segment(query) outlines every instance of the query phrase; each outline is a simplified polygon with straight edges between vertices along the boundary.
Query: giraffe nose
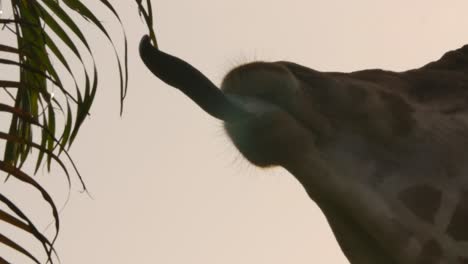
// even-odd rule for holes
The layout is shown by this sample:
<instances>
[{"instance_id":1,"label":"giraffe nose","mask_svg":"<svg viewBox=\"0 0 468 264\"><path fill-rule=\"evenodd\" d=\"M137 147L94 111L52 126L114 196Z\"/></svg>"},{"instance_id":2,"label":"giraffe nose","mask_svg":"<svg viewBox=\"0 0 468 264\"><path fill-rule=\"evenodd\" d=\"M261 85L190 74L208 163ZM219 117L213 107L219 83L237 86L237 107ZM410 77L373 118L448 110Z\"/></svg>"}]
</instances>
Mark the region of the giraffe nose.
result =
<instances>
[{"instance_id":1,"label":"giraffe nose","mask_svg":"<svg viewBox=\"0 0 468 264\"><path fill-rule=\"evenodd\" d=\"M214 117L227 122L235 122L249 118L252 114L245 110L245 105L252 105L243 100L231 95L227 96L202 73L194 67L181 59L163 52L152 45L149 36L145 35L140 41L139 50L140 56L144 63L151 72L161 80L167 84L180 90L195 102L206 112Z\"/></svg>"}]
</instances>

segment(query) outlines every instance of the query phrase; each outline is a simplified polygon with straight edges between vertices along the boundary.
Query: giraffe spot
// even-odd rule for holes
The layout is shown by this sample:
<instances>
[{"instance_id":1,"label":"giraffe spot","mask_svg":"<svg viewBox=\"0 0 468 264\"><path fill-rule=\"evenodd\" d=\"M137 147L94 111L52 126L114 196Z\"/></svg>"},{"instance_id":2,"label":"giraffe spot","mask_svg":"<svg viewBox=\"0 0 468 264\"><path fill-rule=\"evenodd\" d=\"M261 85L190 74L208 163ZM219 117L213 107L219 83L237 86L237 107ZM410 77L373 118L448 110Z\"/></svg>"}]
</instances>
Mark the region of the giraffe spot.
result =
<instances>
[{"instance_id":1,"label":"giraffe spot","mask_svg":"<svg viewBox=\"0 0 468 264\"><path fill-rule=\"evenodd\" d=\"M398 197L411 212L418 217L430 223L434 223L434 219L437 212L440 206L442 194L440 190L435 189L435 188L428 185L419 185L410 187L402 191L398 195Z\"/></svg>"},{"instance_id":2,"label":"giraffe spot","mask_svg":"<svg viewBox=\"0 0 468 264\"><path fill-rule=\"evenodd\" d=\"M427 241L422 248L419 255L419 262L417 263L425 263L423 264L432 263L436 263L441 260L443 255L443 251L439 244L435 239L430 239L432 240Z\"/></svg>"},{"instance_id":3,"label":"giraffe spot","mask_svg":"<svg viewBox=\"0 0 468 264\"><path fill-rule=\"evenodd\" d=\"M460 199L453 215L450 223L447 228L447 232L454 240L459 241L468 241L468 229L467 225L468 217L468 192L464 190L461 194Z\"/></svg>"}]
</instances>

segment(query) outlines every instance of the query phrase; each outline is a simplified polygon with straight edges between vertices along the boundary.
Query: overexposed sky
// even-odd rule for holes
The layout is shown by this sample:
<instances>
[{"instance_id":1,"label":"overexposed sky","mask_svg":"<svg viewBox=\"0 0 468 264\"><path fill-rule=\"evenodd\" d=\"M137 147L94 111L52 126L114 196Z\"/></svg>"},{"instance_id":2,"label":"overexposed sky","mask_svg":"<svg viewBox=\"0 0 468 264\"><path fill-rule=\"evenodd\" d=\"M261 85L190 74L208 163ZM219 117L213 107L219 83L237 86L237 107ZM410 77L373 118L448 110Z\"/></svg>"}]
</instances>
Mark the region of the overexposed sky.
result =
<instances>
[{"instance_id":1,"label":"overexposed sky","mask_svg":"<svg viewBox=\"0 0 468 264\"><path fill-rule=\"evenodd\" d=\"M164 84L150 74L138 57L137 45L146 28L138 16L134 1L113 1L115 6L122 16L129 43L130 83L123 117L119 117L119 91L116 67L109 46L93 29L89 31L99 67L105 68L91 116L83 126L71 152L92 194L94 199L78 193L79 185L75 182L71 199L62 214L62 229L57 246L63 264L102 263L226 264L347 263L318 207L308 197L296 180L282 169L266 170L257 169L244 160L223 134L221 123L207 115L181 93ZM226 72L236 65L254 60L289 60L321 71L351 71L369 68L404 70L417 67L440 57L443 53L468 43L468 2L461 0L438 1L432 0L399 0L387 1L365 0L346 1L342 0L300 1L243 0L229 1L204 0L194 1L155 0L153 4L158 41L162 50L187 60L218 84ZM67 187L63 181L57 181L57 200L63 203L64 196L60 190ZM115 21L109 16L102 21L111 29ZM85 1L92 8L99 1Z\"/></svg>"}]
</instances>

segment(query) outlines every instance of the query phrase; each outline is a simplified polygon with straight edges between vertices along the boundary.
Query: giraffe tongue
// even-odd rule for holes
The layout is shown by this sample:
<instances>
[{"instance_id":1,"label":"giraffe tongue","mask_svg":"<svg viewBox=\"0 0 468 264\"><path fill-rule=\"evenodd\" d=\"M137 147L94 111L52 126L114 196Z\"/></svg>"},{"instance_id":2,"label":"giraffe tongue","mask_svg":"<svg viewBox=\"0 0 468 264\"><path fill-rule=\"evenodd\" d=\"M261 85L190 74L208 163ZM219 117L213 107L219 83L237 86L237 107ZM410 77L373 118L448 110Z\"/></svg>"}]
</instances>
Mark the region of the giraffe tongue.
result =
<instances>
[{"instance_id":1,"label":"giraffe tongue","mask_svg":"<svg viewBox=\"0 0 468 264\"><path fill-rule=\"evenodd\" d=\"M201 108L214 117L229 122L234 122L243 120L252 116L252 114L257 115L267 111L271 111L275 106L265 101L249 97L230 94L226 95L219 89L205 76L199 71L188 63L178 58L163 52L152 45L149 36L145 35L142 39L139 48L140 56L145 64L153 74L167 84L179 89L201 107Z\"/></svg>"}]
</instances>

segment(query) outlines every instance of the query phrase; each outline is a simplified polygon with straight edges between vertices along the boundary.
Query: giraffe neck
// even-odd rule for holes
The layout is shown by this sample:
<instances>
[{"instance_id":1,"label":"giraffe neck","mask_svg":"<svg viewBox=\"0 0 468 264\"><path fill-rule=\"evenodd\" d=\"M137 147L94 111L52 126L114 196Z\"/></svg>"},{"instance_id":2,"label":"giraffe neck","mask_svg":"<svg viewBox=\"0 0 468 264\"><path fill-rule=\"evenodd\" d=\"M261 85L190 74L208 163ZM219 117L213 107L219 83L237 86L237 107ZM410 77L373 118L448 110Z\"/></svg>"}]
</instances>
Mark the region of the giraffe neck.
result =
<instances>
[{"instance_id":1,"label":"giraffe neck","mask_svg":"<svg viewBox=\"0 0 468 264\"><path fill-rule=\"evenodd\" d=\"M468 220L468 178L463 176L468 174L468 165L462 166L455 164L464 164L468 157L468 120L459 119L455 128L453 119L449 123L443 115L425 115L421 113L416 120L420 121L409 136L401 139L392 146L380 146L374 145L361 136L343 133L331 144L325 146L322 150L325 159L334 164L338 174L343 176L345 180L359 184L363 184L371 191L375 192L381 200L381 204L387 206L391 212L394 221L405 230L407 238L405 253L411 255L414 259L423 263L468 263L468 228L466 224ZM429 120L427 116L437 116Z\"/></svg>"}]
</instances>

